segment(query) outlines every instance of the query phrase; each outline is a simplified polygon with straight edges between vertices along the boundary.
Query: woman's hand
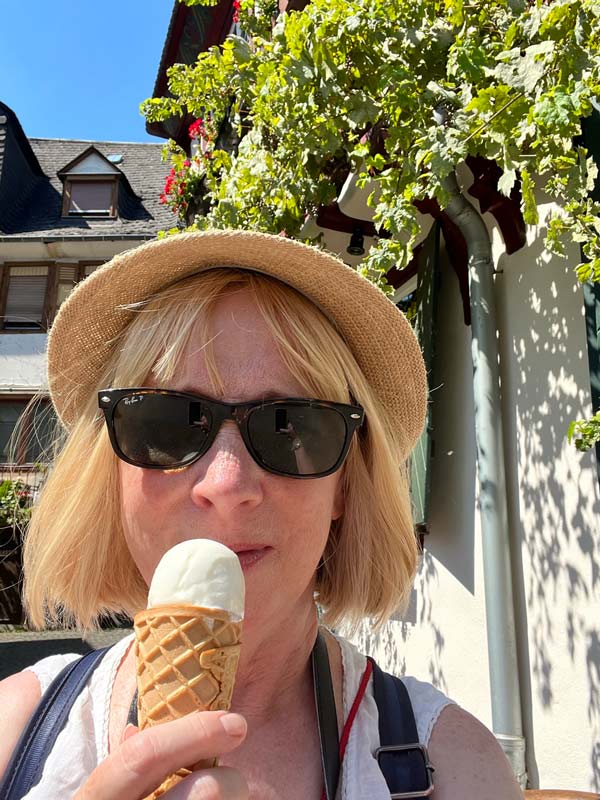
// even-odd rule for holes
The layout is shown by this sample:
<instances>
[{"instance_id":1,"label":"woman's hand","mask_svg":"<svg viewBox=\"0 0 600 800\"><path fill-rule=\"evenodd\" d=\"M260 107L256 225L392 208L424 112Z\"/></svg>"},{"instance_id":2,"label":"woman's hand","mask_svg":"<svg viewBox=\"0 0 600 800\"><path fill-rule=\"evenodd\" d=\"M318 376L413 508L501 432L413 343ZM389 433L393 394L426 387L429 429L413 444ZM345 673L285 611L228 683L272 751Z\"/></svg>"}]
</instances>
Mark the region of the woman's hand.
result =
<instances>
[{"instance_id":1,"label":"woman's hand","mask_svg":"<svg viewBox=\"0 0 600 800\"><path fill-rule=\"evenodd\" d=\"M76 795L74 800L141 800L158 787L164 779L179 769L207 758L218 757L235 749L246 736L246 721L239 715L221 711L193 713L177 720L136 732L127 731L122 744L99 765ZM163 796L168 800L246 800L249 795L247 784L239 772L226 766L194 772Z\"/></svg>"}]
</instances>

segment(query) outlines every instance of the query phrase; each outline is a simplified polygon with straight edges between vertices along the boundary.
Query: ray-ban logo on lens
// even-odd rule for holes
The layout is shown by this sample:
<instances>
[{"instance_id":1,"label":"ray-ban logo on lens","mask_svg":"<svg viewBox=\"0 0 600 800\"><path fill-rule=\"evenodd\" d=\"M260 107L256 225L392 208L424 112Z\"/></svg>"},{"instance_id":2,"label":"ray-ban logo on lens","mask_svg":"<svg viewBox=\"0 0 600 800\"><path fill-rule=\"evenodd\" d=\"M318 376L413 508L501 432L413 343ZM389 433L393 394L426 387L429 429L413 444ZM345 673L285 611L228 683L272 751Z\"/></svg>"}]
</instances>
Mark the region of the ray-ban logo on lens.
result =
<instances>
[{"instance_id":1,"label":"ray-ban logo on lens","mask_svg":"<svg viewBox=\"0 0 600 800\"><path fill-rule=\"evenodd\" d=\"M142 402L144 399L144 395L138 394L139 395L134 395L124 398L124 404L128 406L136 404Z\"/></svg>"}]
</instances>

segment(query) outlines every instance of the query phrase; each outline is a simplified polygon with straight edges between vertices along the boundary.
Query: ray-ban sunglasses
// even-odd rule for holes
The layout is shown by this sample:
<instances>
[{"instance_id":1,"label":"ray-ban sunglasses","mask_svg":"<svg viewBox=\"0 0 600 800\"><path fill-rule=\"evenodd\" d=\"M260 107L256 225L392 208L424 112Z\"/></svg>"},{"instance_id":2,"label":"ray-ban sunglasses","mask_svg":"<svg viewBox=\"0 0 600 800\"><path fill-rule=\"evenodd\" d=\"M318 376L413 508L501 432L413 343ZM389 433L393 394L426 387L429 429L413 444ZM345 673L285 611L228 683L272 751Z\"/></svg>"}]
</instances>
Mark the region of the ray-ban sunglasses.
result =
<instances>
[{"instance_id":1,"label":"ray-ban sunglasses","mask_svg":"<svg viewBox=\"0 0 600 800\"><path fill-rule=\"evenodd\" d=\"M169 470L188 466L202 457L212 445L224 421L231 420L236 423L248 451L257 464L271 473L297 478L314 478L326 476L340 468L347 454L353 435L363 422L364 412L361 406L298 398L267 400L233 404L215 401L193 394L154 388L105 389L98 393L99 406L104 414L112 447L119 459L141 468Z\"/></svg>"}]
</instances>

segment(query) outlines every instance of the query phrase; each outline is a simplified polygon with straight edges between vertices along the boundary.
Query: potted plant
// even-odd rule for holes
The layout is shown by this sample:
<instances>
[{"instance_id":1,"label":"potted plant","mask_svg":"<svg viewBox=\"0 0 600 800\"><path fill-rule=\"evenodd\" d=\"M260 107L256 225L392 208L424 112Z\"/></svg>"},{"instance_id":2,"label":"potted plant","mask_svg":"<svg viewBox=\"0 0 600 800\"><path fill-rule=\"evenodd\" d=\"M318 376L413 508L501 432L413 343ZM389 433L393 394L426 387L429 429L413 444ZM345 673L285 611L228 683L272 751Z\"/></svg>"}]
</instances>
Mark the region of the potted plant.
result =
<instances>
[{"instance_id":1,"label":"potted plant","mask_svg":"<svg viewBox=\"0 0 600 800\"><path fill-rule=\"evenodd\" d=\"M20 543L20 536L27 524L31 511L31 492L22 480L6 479L0 483L0 549L12 548Z\"/></svg>"}]
</instances>

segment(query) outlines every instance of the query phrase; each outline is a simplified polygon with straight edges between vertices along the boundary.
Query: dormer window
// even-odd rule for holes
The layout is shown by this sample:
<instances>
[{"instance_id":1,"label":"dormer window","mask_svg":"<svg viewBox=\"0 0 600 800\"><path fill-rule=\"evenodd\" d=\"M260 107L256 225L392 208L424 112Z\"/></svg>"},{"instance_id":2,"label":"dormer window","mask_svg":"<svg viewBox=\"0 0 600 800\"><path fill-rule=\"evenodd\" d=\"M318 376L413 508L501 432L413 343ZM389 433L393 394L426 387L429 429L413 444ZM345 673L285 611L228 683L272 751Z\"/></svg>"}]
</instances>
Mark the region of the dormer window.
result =
<instances>
[{"instance_id":1,"label":"dormer window","mask_svg":"<svg viewBox=\"0 0 600 800\"><path fill-rule=\"evenodd\" d=\"M117 218L119 181L122 175L119 169L93 146L88 148L76 159L59 171L58 175L64 181L62 217L71 217Z\"/></svg>"},{"instance_id":2,"label":"dormer window","mask_svg":"<svg viewBox=\"0 0 600 800\"><path fill-rule=\"evenodd\" d=\"M116 179L93 179L89 177L65 179L63 199L63 216L76 217L88 216L93 217L116 217L118 183Z\"/></svg>"}]
</instances>

